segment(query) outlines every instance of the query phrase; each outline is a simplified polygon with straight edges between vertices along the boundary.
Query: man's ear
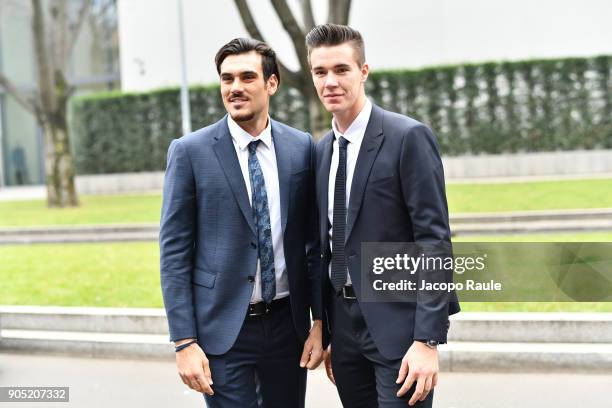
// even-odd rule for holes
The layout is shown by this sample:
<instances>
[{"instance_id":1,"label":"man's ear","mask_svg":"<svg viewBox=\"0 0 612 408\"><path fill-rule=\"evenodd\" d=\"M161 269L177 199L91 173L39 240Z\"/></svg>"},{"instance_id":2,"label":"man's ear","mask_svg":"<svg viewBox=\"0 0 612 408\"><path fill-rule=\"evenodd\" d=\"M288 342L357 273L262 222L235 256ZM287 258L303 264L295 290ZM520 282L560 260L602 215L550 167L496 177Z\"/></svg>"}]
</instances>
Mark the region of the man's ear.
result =
<instances>
[{"instance_id":1,"label":"man's ear","mask_svg":"<svg viewBox=\"0 0 612 408\"><path fill-rule=\"evenodd\" d=\"M368 77L369 73L369 65L366 63L364 63L361 69L361 82L364 83L365 83Z\"/></svg>"},{"instance_id":2,"label":"man's ear","mask_svg":"<svg viewBox=\"0 0 612 408\"><path fill-rule=\"evenodd\" d=\"M276 75L272 74L268 79L266 85L267 91L269 96L273 95L277 92L278 88L278 79Z\"/></svg>"}]
</instances>

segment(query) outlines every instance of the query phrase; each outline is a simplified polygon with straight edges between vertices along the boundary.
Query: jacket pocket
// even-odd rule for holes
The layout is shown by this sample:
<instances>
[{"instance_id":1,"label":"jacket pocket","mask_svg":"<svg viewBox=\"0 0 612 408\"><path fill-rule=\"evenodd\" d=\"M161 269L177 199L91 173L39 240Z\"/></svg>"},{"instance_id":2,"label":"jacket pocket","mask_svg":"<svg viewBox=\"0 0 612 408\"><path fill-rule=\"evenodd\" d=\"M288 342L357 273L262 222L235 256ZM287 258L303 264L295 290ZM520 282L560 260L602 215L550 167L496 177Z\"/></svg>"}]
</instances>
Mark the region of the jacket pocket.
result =
<instances>
[{"instance_id":1,"label":"jacket pocket","mask_svg":"<svg viewBox=\"0 0 612 408\"><path fill-rule=\"evenodd\" d=\"M192 283L209 288L213 288L216 278L216 274L215 274L196 268L192 279Z\"/></svg>"}]
</instances>

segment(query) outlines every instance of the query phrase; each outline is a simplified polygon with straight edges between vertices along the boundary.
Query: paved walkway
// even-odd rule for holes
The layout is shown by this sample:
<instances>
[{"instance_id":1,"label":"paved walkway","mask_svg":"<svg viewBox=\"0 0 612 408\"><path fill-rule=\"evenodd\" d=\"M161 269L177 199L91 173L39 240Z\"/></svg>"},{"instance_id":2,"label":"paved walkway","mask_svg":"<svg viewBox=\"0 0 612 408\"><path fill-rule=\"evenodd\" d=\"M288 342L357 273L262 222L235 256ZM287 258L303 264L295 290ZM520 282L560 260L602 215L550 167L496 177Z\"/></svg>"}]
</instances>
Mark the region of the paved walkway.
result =
<instances>
[{"instance_id":1,"label":"paved walkway","mask_svg":"<svg viewBox=\"0 0 612 408\"><path fill-rule=\"evenodd\" d=\"M194 407L203 407L202 396L186 388L179 379L173 362L154 362L150 361L91 359L51 356L31 356L0 353L0 386L18 385L23 386L70 386L70 403L48 403L43 406L100 408L113 407L181 408ZM572 374L550 374L442 373L435 400L435 408L545 408L549 407L564 408L587 406L591 408L606 408L610 406L610 391L612 387L612 375ZM334 387L327 380L322 369L310 373L307 398L307 408L334 408L341 407ZM34 403L20 403L18 408L39 408L44 404Z\"/></svg>"},{"instance_id":2,"label":"paved walkway","mask_svg":"<svg viewBox=\"0 0 612 408\"><path fill-rule=\"evenodd\" d=\"M46 190L45 186L27 186L5 187L0 187L0 201L30 200L45 199L46 197Z\"/></svg>"}]
</instances>

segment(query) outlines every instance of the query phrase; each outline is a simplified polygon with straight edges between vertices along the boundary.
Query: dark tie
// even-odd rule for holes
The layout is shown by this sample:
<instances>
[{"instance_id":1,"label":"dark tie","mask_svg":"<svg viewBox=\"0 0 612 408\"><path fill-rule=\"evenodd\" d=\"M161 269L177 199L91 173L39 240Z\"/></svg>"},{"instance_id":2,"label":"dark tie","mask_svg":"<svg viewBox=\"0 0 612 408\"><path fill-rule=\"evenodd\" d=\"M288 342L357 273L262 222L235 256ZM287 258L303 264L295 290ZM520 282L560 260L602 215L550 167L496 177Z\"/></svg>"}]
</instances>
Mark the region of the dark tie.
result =
<instances>
[{"instance_id":1,"label":"dark tie","mask_svg":"<svg viewBox=\"0 0 612 408\"><path fill-rule=\"evenodd\" d=\"M339 292L345 284L347 279L347 266L345 252L346 212L346 149L348 142L343 136L338 139L339 162L336 175L334 191L332 238L331 282L335 291Z\"/></svg>"},{"instance_id":2,"label":"dark tie","mask_svg":"<svg viewBox=\"0 0 612 408\"><path fill-rule=\"evenodd\" d=\"M258 253L260 263L262 298L267 303L271 303L276 293L276 289L273 246L272 241L270 217L268 206L268 200L264 177L256 153L257 147L261 140L255 140L248 144L249 154L248 164L250 181L252 193L252 209L258 237Z\"/></svg>"}]
</instances>

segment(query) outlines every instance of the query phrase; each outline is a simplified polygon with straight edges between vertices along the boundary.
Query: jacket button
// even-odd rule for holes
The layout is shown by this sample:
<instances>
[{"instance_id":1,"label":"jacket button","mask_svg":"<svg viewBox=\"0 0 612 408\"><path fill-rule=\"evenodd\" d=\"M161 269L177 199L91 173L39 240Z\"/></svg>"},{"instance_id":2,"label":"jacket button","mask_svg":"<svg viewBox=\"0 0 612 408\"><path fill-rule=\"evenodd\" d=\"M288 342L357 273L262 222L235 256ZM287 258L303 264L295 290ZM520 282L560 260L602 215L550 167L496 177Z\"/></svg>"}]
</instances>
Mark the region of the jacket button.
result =
<instances>
[{"instance_id":1,"label":"jacket button","mask_svg":"<svg viewBox=\"0 0 612 408\"><path fill-rule=\"evenodd\" d=\"M321 253L320 258L323 259L324 257L323 253L322 255Z\"/></svg>"},{"instance_id":2,"label":"jacket button","mask_svg":"<svg viewBox=\"0 0 612 408\"><path fill-rule=\"evenodd\" d=\"M248 276L247 278L249 282L253 282L255 281L255 277L253 276Z\"/></svg>"},{"instance_id":3,"label":"jacket button","mask_svg":"<svg viewBox=\"0 0 612 408\"><path fill-rule=\"evenodd\" d=\"M256 249L257 247L256 243L255 242L251 242L250 244L253 249Z\"/></svg>"}]
</instances>

